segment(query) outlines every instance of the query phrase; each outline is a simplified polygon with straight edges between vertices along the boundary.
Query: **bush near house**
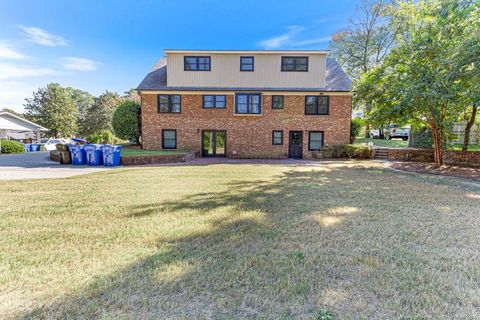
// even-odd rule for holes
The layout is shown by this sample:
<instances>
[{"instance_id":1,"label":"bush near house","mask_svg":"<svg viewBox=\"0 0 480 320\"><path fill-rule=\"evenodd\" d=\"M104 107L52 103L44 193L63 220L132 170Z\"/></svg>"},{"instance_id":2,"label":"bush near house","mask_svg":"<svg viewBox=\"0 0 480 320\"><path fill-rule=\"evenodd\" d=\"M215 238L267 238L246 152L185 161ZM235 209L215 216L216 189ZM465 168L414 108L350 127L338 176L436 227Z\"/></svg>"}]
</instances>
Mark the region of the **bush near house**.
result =
<instances>
[{"instance_id":1,"label":"bush near house","mask_svg":"<svg viewBox=\"0 0 480 320\"><path fill-rule=\"evenodd\" d=\"M1 140L1 153L9 154L10 153L21 153L25 152L24 147L25 146L21 143L16 141L5 140Z\"/></svg>"},{"instance_id":2,"label":"bush near house","mask_svg":"<svg viewBox=\"0 0 480 320\"><path fill-rule=\"evenodd\" d=\"M317 159L334 158L366 159L371 158L371 149L367 145L349 144L339 144L341 145L324 146L321 150L312 152L312 157Z\"/></svg>"}]
</instances>

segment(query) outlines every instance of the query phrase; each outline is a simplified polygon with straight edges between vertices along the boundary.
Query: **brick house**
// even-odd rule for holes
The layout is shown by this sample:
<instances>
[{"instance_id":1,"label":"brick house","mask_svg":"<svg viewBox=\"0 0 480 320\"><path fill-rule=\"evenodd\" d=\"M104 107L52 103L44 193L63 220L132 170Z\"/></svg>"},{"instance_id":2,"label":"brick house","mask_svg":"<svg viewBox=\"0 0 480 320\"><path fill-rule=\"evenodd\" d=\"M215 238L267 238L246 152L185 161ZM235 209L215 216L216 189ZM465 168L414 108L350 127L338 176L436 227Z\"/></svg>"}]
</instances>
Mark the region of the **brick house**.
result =
<instances>
[{"instance_id":1,"label":"brick house","mask_svg":"<svg viewBox=\"0 0 480 320\"><path fill-rule=\"evenodd\" d=\"M172 149L191 150L200 156L224 156L238 158L309 158L324 145L342 144L349 143L352 105L351 83L335 60L327 57L329 51L236 51L206 50L165 50L166 57L159 60L152 70L141 83L138 88L141 98L142 145L144 149Z\"/></svg>"}]
</instances>

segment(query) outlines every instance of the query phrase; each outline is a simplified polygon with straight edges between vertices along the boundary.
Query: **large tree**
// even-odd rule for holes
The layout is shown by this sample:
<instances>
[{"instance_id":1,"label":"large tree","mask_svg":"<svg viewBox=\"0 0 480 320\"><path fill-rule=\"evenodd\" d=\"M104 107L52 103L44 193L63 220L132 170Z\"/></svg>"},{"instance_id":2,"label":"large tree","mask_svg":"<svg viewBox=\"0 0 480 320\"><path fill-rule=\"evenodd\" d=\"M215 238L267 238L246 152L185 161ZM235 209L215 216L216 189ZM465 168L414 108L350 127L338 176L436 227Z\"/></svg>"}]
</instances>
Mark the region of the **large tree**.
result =
<instances>
[{"instance_id":1,"label":"large tree","mask_svg":"<svg viewBox=\"0 0 480 320\"><path fill-rule=\"evenodd\" d=\"M383 64L363 76L359 84L359 94L373 102L369 112L376 118L382 117L394 121L416 123L423 123L431 129L433 137L435 161L438 166L443 165L443 146L445 134L462 110L461 97L462 91L465 87L465 79L464 70L476 60L463 59L455 59L456 50L466 36L467 24L471 22L471 16L478 7L478 3L458 0L425 0L416 2L410 1L399 2L391 13L394 26L399 32L396 37L395 46L388 55ZM454 69L451 65L458 61Z\"/></svg>"},{"instance_id":2,"label":"large tree","mask_svg":"<svg viewBox=\"0 0 480 320\"><path fill-rule=\"evenodd\" d=\"M382 0L363 0L360 5L356 10L355 16L350 19L348 25L334 34L330 43L331 54L335 57L350 78L356 80L362 75L381 63L384 59L392 46L395 32L392 26L389 22L389 17L386 13L390 6L389 2Z\"/></svg>"},{"instance_id":3,"label":"large tree","mask_svg":"<svg viewBox=\"0 0 480 320\"><path fill-rule=\"evenodd\" d=\"M353 89L356 90L357 82L362 76L373 68L381 64L390 50L394 40L395 30L390 23L390 18L387 13L391 5L388 1L382 0L363 0L360 5L356 8L355 16L350 19L348 25L334 34L329 46L332 54L353 82ZM353 102L354 108L364 110L369 108L371 101L365 99L361 96L354 96ZM369 133L369 123L381 127L387 123L382 121L377 123L370 118L367 124L366 133L367 137ZM380 134L384 135L382 129Z\"/></svg>"},{"instance_id":4,"label":"large tree","mask_svg":"<svg viewBox=\"0 0 480 320\"><path fill-rule=\"evenodd\" d=\"M84 135L88 135L100 132L104 130L108 130L112 131L112 120L113 114L116 108L123 99L116 93L107 91L97 98L96 97L94 104L90 106L87 110L85 114Z\"/></svg>"},{"instance_id":5,"label":"large tree","mask_svg":"<svg viewBox=\"0 0 480 320\"><path fill-rule=\"evenodd\" d=\"M77 131L77 125L78 111L73 100L67 90L56 83L51 83L44 88L40 88L35 92L33 94L33 98L26 99L25 110L25 116L29 119L49 129L48 134L55 137L71 137Z\"/></svg>"},{"instance_id":6,"label":"large tree","mask_svg":"<svg viewBox=\"0 0 480 320\"><path fill-rule=\"evenodd\" d=\"M81 135L85 135L87 130L88 126L86 122L86 117L88 110L92 107L95 102L95 97L88 92L70 87L65 88L72 98L75 104L78 111L78 131Z\"/></svg>"}]
</instances>

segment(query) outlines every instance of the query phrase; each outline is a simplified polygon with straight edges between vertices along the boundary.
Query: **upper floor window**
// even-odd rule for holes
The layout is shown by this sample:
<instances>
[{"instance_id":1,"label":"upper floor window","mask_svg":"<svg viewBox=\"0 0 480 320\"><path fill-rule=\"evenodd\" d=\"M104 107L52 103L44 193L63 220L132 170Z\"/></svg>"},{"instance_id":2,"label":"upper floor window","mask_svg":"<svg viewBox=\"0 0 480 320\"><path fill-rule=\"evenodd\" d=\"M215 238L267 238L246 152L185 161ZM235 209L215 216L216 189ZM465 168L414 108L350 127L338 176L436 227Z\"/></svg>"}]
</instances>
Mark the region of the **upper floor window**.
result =
<instances>
[{"instance_id":1,"label":"upper floor window","mask_svg":"<svg viewBox=\"0 0 480 320\"><path fill-rule=\"evenodd\" d=\"M158 95L158 112L161 113L180 113L181 111L181 96L179 95Z\"/></svg>"},{"instance_id":2,"label":"upper floor window","mask_svg":"<svg viewBox=\"0 0 480 320\"><path fill-rule=\"evenodd\" d=\"M244 56L240 57L240 71L254 71L254 57L252 56Z\"/></svg>"},{"instance_id":3,"label":"upper floor window","mask_svg":"<svg viewBox=\"0 0 480 320\"><path fill-rule=\"evenodd\" d=\"M305 114L308 115L328 115L329 113L329 97L327 96L306 96L305 99Z\"/></svg>"},{"instance_id":4,"label":"upper floor window","mask_svg":"<svg viewBox=\"0 0 480 320\"><path fill-rule=\"evenodd\" d=\"M257 93L238 93L236 95L235 114L261 114L261 94Z\"/></svg>"},{"instance_id":5,"label":"upper floor window","mask_svg":"<svg viewBox=\"0 0 480 320\"><path fill-rule=\"evenodd\" d=\"M211 109L212 108L225 109L226 107L226 96L224 95L204 95L203 98L203 108Z\"/></svg>"},{"instance_id":6,"label":"upper floor window","mask_svg":"<svg viewBox=\"0 0 480 320\"><path fill-rule=\"evenodd\" d=\"M292 71L307 72L308 70L308 57L293 57L287 56L289 57L281 57L281 71Z\"/></svg>"},{"instance_id":7,"label":"upper floor window","mask_svg":"<svg viewBox=\"0 0 480 320\"><path fill-rule=\"evenodd\" d=\"M185 56L184 59L184 70L187 71L210 71L211 69L211 60L210 56Z\"/></svg>"},{"instance_id":8,"label":"upper floor window","mask_svg":"<svg viewBox=\"0 0 480 320\"><path fill-rule=\"evenodd\" d=\"M284 96L275 95L273 96L272 97L272 109L284 109Z\"/></svg>"}]
</instances>

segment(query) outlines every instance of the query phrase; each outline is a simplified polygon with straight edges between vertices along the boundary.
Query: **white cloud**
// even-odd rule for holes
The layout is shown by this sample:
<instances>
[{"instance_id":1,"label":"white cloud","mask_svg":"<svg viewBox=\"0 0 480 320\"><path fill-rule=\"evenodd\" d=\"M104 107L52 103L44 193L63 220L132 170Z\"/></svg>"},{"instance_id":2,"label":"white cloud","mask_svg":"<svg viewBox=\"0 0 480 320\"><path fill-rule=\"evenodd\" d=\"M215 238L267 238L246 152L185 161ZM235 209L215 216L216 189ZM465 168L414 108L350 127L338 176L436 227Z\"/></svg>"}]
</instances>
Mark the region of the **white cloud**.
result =
<instances>
[{"instance_id":1,"label":"white cloud","mask_svg":"<svg viewBox=\"0 0 480 320\"><path fill-rule=\"evenodd\" d=\"M62 37L58 35L56 35L49 33L43 29L35 27L28 27L20 25L19 27L24 33L28 40L36 44L53 47L60 46L68 46L68 41Z\"/></svg>"},{"instance_id":2,"label":"white cloud","mask_svg":"<svg viewBox=\"0 0 480 320\"><path fill-rule=\"evenodd\" d=\"M0 59L7 59L20 60L30 58L26 55L25 55L17 50L14 46L14 45L7 41L0 41Z\"/></svg>"},{"instance_id":3,"label":"white cloud","mask_svg":"<svg viewBox=\"0 0 480 320\"><path fill-rule=\"evenodd\" d=\"M20 78L31 77L44 76L58 74L56 70L49 68L38 67L23 65L18 65L10 63L0 63L0 79L5 79Z\"/></svg>"},{"instance_id":4,"label":"white cloud","mask_svg":"<svg viewBox=\"0 0 480 320\"><path fill-rule=\"evenodd\" d=\"M63 59L62 57L63 62L62 64L64 68L69 70L84 71L95 71L101 63L86 58L74 57L64 57Z\"/></svg>"},{"instance_id":5,"label":"white cloud","mask_svg":"<svg viewBox=\"0 0 480 320\"><path fill-rule=\"evenodd\" d=\"M285 45L289 44L296 35L305 29L303 26L295 25L294 25L286 27L287 31L282 34L269 39L266 39L259 42L258 45L266 49L271 49L278 48Z\"/></svg>"},{"instance_id":6,"label":"white cloud","mask_svg":"<svg viewBox=\"0 0 480 320\"><path fill-rule=\"evenodd\" d=\"M310 39L299 41L292 43L293 46L305 46L315 44L319 44L329 42L331 39L330 35L326 37L322 37Z\"/></svg>"},{"instance_id":7,"label":"white cloud","mask_svg":"<svg viewBox=\"0 0 480 320\"><path fill-rule=\"evenodd\" d=\"M12 109L18 112L24 112L23 104L26 98L30 98L35 90L43 84L39 83L21 82L4 81L0 81L0 108L7 107Z\"/></svg>"}]
</instances>

